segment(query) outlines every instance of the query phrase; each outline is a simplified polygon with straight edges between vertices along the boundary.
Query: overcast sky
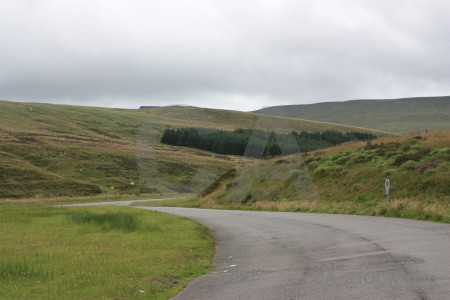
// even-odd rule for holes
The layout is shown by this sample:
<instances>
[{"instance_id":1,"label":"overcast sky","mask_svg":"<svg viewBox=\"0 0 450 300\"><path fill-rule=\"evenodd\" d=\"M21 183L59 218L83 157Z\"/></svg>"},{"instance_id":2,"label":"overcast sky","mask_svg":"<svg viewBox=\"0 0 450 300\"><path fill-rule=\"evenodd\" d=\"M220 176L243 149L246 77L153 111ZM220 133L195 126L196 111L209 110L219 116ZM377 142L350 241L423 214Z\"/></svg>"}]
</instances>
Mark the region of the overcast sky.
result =
<instances>
[{"instance_id":1,"label":"overcast sky","mask_svg":"<svg viewBox=\"0 0 450 300\"><path fill-rule=\"evenodd\" d=\"M258 0L235 1L221 0L0 0L0 99L7 100L131 108L147 105L187 104L197 106L241 110L252 110L267 106L369 98L395 98L400 97L450 95L450 1L446 0Z\"/></svg>"}]
</instances>

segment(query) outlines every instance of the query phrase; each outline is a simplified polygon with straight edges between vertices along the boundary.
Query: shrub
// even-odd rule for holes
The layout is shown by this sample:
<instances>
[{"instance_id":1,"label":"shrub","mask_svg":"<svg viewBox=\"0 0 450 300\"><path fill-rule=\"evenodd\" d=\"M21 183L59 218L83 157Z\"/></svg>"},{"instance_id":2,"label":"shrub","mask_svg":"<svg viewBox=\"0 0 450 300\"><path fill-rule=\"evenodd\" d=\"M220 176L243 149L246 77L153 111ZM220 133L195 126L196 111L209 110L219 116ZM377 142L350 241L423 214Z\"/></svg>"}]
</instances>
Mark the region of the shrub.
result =
<instances>
[{"instance_id":1,"label":"shrub","mask_svg":"<svg viewBox=\"0 0 450 300\"><path fill-rule=\"evenodd\" d=\"M335 174L336 174L340 173L344 171L344 167L340 166L334 166L332 170L334 171L331 171Z\"/></svg>"},{"instance_id":2,"label":"shrub","mask_svg":"<svg viewBox=\"0 0 450 300\"><path fill-rule=\"evenodd\" d=\"M321 177L338 173L342 172L345 169L341 166L336 166L324 165L319 166L314 172L314 175Z\"/></svg>"},{"instance_id":3,"label":"shrub","mask_svg":"<svg viewBox=\"0 0 450 300\"><path fill-rule=\"evenodd\" d=\"M362 203L368 200L368 196L365 194L360 194L356 196L355 201L355 202Z\"/></svg>"},{"instance_id":4,"label":"shrub","mask_svg":"<svg viewBox=\"0 0 450 300\"><path fill-rule=\"evenodd\" d=\"M411 146L411 150L416 151L414 152L418 152L424 148L422 145L419 144Z\"/></svg>"},{"instance_id":5,"label":"shrub","mask_svg":"<svg viewBox=\"0 0 450 300\"><path fill-rule=\"evenodd\" d=\"M308 166L310 170L314 170L320 166L321 164L321 163L317 161L312 161L314 162L311 162Z\"/></svg>"},{"instance_id":6,"label":"shrub","mask_svg":"<svg viewBox=\"0 0 450 300\"><path fill-rule=\"evenodd\" d=\"M398 166L399 166L406 162L410 160L414 161L418 161L427 155L424 153L409 153L407 154L401 155L395 158L393 165Z\"/></svg>"},{"instance_id":7,"label":"shrub","mask_svg":"<svg viewBox=\"0 0 450 300\"><path fill-rule=\"evenodd\" d=\"M440 166L443 162L440 160L438 160L434 162L426 162L421 164L416 167L416 171L421 172L423 172L431 168L436 168Z\"/></svg>"},{"instance_id":8,"label":"shrub","mask_svg":"<svg viewBox=\"0 0 450 300\"><path fill-rule=\"evenodd\" d=\"M343 157L338 157L340 158L336 159L336 163L342 165L346 163L350 160L350 156L341 156Z\"/></svg>"},{"instance_id":9,"label":"shrub","mask_svg":"<svg viewBox=\"0 0 450 300\"><path fill-rule=\"evenodd\" d=\"M308 164L312 162L317 160L317 158L312 156L309 157L305 159L305 163Z\"/></svg>"},{"instance_id":10,"label":"shrub","mask_svg":"<svg viewBox=\"0 0 450 300\"><path fill-rule=\"evenodd\" d=\"M410 145L414 145L418 144L418 139L414 138L412 139L411 139L408 141Z\"/></svg>"},{"instance_id":11,"label":"shrub","mask_svg":"<svg viewBox=\"0 0 450 300\"><path fill-rule=\"evenodd\" d=\"M245 204L250 202L252 198L252 194L251 193L247 193L241 200L241 203Z\"/></svg>"},{"instance_id":12,"label":"shrub","mask_svg":"<svg viewBox=\"0 0 450 300\"><path fill-rule=\"evenodd\" d=\"M361 184L353 184L351 188L351 191L354 192L355 192L361 189Z\"/></svg>"},{"instance_id":13,"label":"shrub","mask_svg":"<svg viewBox=\"0 0 450 300\"><path fill-rule=\"evenodd\" d=\"M424 173L426 176L430 176L436 174L437 170L435 168L432 168L425 170Z\"/></svg>"},{"instance_id":14,"label":"shrub","mask_svg":"<svg viewBox=\"0 0 450 300\"><path fill-rule=\"evenodd\" d=\"M411 160L406 161L408 162L403 163L401 167L404 169L409 170L415 170L417 168L418 164L418 162Z\"/></svg>"},{"instance_id":15,"label":"shrub","mask_svg":"<svg viewBox=\"0 0 450 300\"><path fill-rule=\"evenodd\" d=\"M411 147L406 145L402 147L401 150L407 152L412 149L411 148Z\"/></svg>"},{"instance_id":16,"label":"shrub","mask_svg":"<svg viewBox=\"0 0 450 300\"><path fill-rule=\"evenodd\" d=\"M442 164L438 166L438 170L442 171L446 171L446 172L450 171L450 162L445 162L447 163L442 163Z\"/></svg>"},{"instance_id":17,"label":"shrub","mask_svg":"<svg viewBox=\"0 0 450 300\"><path fill-rule=\"evenodd\" d=\"M289 177L289 179L294 180L295 180L304 176L305 175L305 171L303 170L296 170L292 171Z\"/></svg>"},{"instance_id":18,"label":"shrub","mask_svg":"<svg viewBox=\"0 0 450 300\"><path fill-rule=\"evenodd\" d=\"M316 176L322 177L323 176L327 175L330 170L330 167L329 167L322 165L320 166L319 167L315 169L314 174Z\"/></svg>"},{"instance_id":19,"label":"shrub","mask_svg":"<svg viewBox=\"0 0 450 300\"><path fill-rule=\"evenodd\" d=\"M389 169L387 170L383 173L385 176L390 176L398 171L397 169Z\"/></svg>"}]
</instances>

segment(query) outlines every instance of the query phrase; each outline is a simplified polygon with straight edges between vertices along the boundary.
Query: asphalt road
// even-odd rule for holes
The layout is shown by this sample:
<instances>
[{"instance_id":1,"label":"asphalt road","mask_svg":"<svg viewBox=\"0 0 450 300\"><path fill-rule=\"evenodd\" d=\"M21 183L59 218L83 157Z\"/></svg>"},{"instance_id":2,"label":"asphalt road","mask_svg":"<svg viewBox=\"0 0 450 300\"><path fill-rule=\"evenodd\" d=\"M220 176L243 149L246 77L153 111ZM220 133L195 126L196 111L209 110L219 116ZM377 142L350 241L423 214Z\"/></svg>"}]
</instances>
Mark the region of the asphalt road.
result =
<instances>
[{"instance_id":1,"label":"asphalt road","mask_svg":"<svg viewBox=\"0 0 450 300\"><path fill-rule=\"evenodd\" d=\"M178 198L161 198L159 199L154 199L134 200L116 201L104 202L86 203L74 204L54 205L52 206L57 207L73 207L94 206L128 206L133 205L137 203L155 201L164 201L176 199Z\"/></svg>"},{"instance_id":2,"label":"asphalt road","mask_svg":"<svg viewBox=\"0 0 450 300\"><path fill-rule=\"evenodd\" d=\"M217 240L216 253L214 260L215 267L209 274L195 279L173 299L271 299L441 299L450 299L450 225L408 220L376 217L316 214L217 210L180 208L140 207L186 217L206 225L211 228Z\"/></svg>"}]
</instances>

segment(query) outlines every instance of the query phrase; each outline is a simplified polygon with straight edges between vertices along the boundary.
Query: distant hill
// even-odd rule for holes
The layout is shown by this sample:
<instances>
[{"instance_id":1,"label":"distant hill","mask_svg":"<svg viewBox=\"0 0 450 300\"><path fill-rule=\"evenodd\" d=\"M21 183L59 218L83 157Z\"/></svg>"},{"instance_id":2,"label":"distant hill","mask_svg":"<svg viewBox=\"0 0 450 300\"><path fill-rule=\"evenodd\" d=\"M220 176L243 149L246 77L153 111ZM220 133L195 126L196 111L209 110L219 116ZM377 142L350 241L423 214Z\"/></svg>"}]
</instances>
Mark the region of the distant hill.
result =
<instances>
[{"instance_id":1,"label":"distant hill","mask_svg":"<svg viewBox=\"0 0 450 300\"><path fill-rule=\"evenodd\" d=\"M386 100L355 100L343 102L330 102L305 105L290 105L269 107L254 111L256 113L319 121L336 123L375 129L399 133L424 133L426 130L433 131L445 130L450 129L450 96L443 97L434 97L406 98Z\"/></svg>"},{"instance_id":2,"label":"distant hill","mask_svg":"<svg viewBox=\"0 0 450 300\"><path fill-rule=\"evenodd\" d=\"M139 110L140 109L147 109L154 108L158 108L161 106L140 106Z\"/></svg>"}]
</instances>

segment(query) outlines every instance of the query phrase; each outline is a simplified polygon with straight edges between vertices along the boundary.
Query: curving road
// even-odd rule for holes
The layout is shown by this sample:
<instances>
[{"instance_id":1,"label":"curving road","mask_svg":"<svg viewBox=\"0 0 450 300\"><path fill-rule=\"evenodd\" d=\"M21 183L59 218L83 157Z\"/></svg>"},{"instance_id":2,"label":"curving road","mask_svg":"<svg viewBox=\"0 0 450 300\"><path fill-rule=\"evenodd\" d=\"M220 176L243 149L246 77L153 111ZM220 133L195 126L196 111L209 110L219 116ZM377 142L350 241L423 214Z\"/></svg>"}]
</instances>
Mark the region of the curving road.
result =
<instances>
[{"instance_id":1,"label":"curving road","mask_svg":"<svg viewBox=\"0 0 450 300\"><path fill-rule=\"evenodd\" d=\"M217 241L217 251L214 260L215 268L208 274L195 279L173 299L368 299L450 299L450 225L408 220L378 217L317 214L218 210L163 207L139 207L186 217L206 225L212 229Z\"/></svg>"}]
</instances>

